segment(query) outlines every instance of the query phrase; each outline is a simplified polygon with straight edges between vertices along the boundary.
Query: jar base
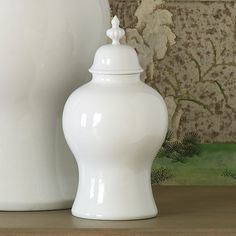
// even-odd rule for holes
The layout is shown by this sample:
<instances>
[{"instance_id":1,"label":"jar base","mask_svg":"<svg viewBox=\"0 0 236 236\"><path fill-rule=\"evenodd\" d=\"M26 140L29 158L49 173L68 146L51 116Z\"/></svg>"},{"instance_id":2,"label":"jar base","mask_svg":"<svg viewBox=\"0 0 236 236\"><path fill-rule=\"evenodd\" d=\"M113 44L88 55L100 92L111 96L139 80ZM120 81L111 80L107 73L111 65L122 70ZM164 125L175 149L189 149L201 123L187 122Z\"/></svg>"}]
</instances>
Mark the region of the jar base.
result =
<instances>
[{"instance_id":1,"label":"jar base","mask_svg":"<svg viewBox=\"0 0 236 236\"><path fill-rule=\"evenodd\" d=\"M72 208L72 214L77 217L89 219L106 220L130 220L151 218L157 215L157 208L153 196L150 180L150 172L149 163L145 165L143 162L139 161L131 156L126 158L125 157L126 162L122 164L121 158L117 157L112 159L112 162L108 163L102 162L91 162L84 165L80 162L78 191ZM129 162L126 160L135 160Z\"/></svg>"},{"instance_id":2,"label":"jar base","mask_svg":"<svg viewBox=\"0 0 236 236\"><path fill-rule=\"evenodd\" d=\"M147 214L133 215L122 215L118 216L114 215L110 215L88 214L78 213L72 209L72 215L75 217L85 219L96 220L113 221L118 221L135 220L140 220L153 218L157 216L158 214L158 210L155 211L155 212Z\"/></svg>"}]
</instances>

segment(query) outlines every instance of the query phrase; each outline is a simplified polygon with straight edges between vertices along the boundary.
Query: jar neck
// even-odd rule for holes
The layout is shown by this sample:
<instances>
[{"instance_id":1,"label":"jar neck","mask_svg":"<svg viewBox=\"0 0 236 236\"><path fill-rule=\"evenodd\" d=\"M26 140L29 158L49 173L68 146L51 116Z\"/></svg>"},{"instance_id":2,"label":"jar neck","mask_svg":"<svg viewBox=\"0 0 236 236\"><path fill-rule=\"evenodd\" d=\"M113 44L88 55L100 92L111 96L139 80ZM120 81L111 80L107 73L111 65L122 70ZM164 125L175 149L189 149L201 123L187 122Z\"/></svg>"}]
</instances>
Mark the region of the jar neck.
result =
<instances>
[{"instance_id":1,"label":"jar neck","mask_svg":"<svg viewBox=\"0 0 236 236\"><path fill-rule=\"evenodd\" d=\"M134 83L140 81L140 74L133 74L115 75L97 74L93 74L92 82L99 83Z\"/></svg>"}]
</instances>

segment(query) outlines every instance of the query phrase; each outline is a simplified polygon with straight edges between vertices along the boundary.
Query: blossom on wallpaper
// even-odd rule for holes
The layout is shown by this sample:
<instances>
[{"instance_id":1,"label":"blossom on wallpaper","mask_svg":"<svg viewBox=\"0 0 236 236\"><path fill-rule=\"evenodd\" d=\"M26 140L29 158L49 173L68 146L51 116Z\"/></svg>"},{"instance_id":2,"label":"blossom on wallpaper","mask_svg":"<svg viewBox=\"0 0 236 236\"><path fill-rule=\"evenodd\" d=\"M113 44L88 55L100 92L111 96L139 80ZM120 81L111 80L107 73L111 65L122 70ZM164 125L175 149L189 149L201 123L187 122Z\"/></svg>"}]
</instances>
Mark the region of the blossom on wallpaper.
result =
<instances>
[{"instance_id":1,"label":"blossom on wallpaper","mask_svg":"<svg viewBox=\"0 0 236 236\"><path fill-rule=\"evenodd\" d=\"M163 1L159 0L146 0L141 2L137 9L135 13L135 17L137 18L137 25L133 28L126 28L126 40L128 44L134 47L139 55L140 62L146 73L143 74L142 79L145 80L148 78L150 81L154 73L154 64L156 59L158 60L163 59L165 55L168 48L169 47L175 44L176 35L172 32L171 27L173 24L172 19L172 15L169 11L165 9Z\"/></svg>"}]
</instances>

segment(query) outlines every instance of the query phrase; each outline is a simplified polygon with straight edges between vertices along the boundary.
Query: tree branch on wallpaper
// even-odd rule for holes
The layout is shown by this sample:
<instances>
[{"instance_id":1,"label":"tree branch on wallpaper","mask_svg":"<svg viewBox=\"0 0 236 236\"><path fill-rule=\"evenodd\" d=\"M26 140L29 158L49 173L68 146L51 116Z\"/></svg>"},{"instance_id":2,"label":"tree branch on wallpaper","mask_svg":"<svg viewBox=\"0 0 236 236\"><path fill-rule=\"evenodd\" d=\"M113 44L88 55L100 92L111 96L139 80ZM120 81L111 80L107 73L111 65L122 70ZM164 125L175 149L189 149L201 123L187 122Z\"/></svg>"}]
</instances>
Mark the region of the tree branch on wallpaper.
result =
<instances>
[{"instance_id":1,"label":"tree branch on wallpaper","mask_svg":"<svg viewBox=\"0 0 236 236\"><path fill-rule=\"evenodd\" d=\"M227 62L219 63L221 57L225 51L225 47L222 51L217 58L217 51L215 46L212 40L209 38L210 39L206 39L210 42L212 49L213 57L213 61L212 63L204 73L202 73L202 70L199 62L190 54L188 54L191 59L196 65L199 75L199 82L203 83L210 83L218 87L219 91L224 99L228 107L229 108L233 111L232 112L236 113L236 110L227 102L229 101L227 95L226 95L223 87L220 82L217 81L217 79L205 79L209 73L210 74L216 67L224 67L221 69L225 69L228 67L236 67L236 63L234 62ZM207 106L204 106L205 109L208 109ZM212 114L213 114L210 110L208 111Z\"/></svg>"}]
</instances>

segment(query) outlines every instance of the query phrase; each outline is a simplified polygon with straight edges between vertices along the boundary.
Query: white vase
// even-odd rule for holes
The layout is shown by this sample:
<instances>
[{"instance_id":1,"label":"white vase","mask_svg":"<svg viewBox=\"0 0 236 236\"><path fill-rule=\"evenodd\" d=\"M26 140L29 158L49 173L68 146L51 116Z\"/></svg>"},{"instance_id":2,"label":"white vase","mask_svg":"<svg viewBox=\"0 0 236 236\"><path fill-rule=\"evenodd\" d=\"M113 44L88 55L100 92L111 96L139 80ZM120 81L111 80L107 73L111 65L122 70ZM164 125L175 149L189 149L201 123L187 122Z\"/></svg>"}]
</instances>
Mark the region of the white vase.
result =
<instances>
[{"instance_id":1,"label":"white vase","mask_svg":"<svg viewBox=\"0 0 236 236\"><path fill-rule=\"evenodd\" d=\"M112 220L126 220L152 217L157 214L157 209L153 198L150 179L152 162L163 142L166 134L168 121L166 105L163 99L156 91L145 84L140 79L140 72L142 72L135 50L127 45L120 45L119 40L124 34L123 30L118 27L118 20L115 16L112 22L114 27L106 33L112 38L114 44L103 46L97 51L93 65L90 70L93 74L93 80L76 90L69 98L64 108L63 127L66 139L74 155L79 167L79 185L77 195L72 210L74 216L91 219Z\"/></svg>"},{"instance_id":2,"label":"white vase","mask_svg":"<svg viewBox=\"0 0 236 236\"><path fill-rule=\"evenodd\" d=\"M0 0L0 108L1 112L0 119L0 210L40 210L66 208L71 206L76 191L77 181L77 170L74 164L73 157L64 140L61 124L61 116L66 99L73 90L88 80L87 68L97 47L105 42L104 32L108 25L110 19L108 2L103 0Z\"/></svg>"}]
</instances>

